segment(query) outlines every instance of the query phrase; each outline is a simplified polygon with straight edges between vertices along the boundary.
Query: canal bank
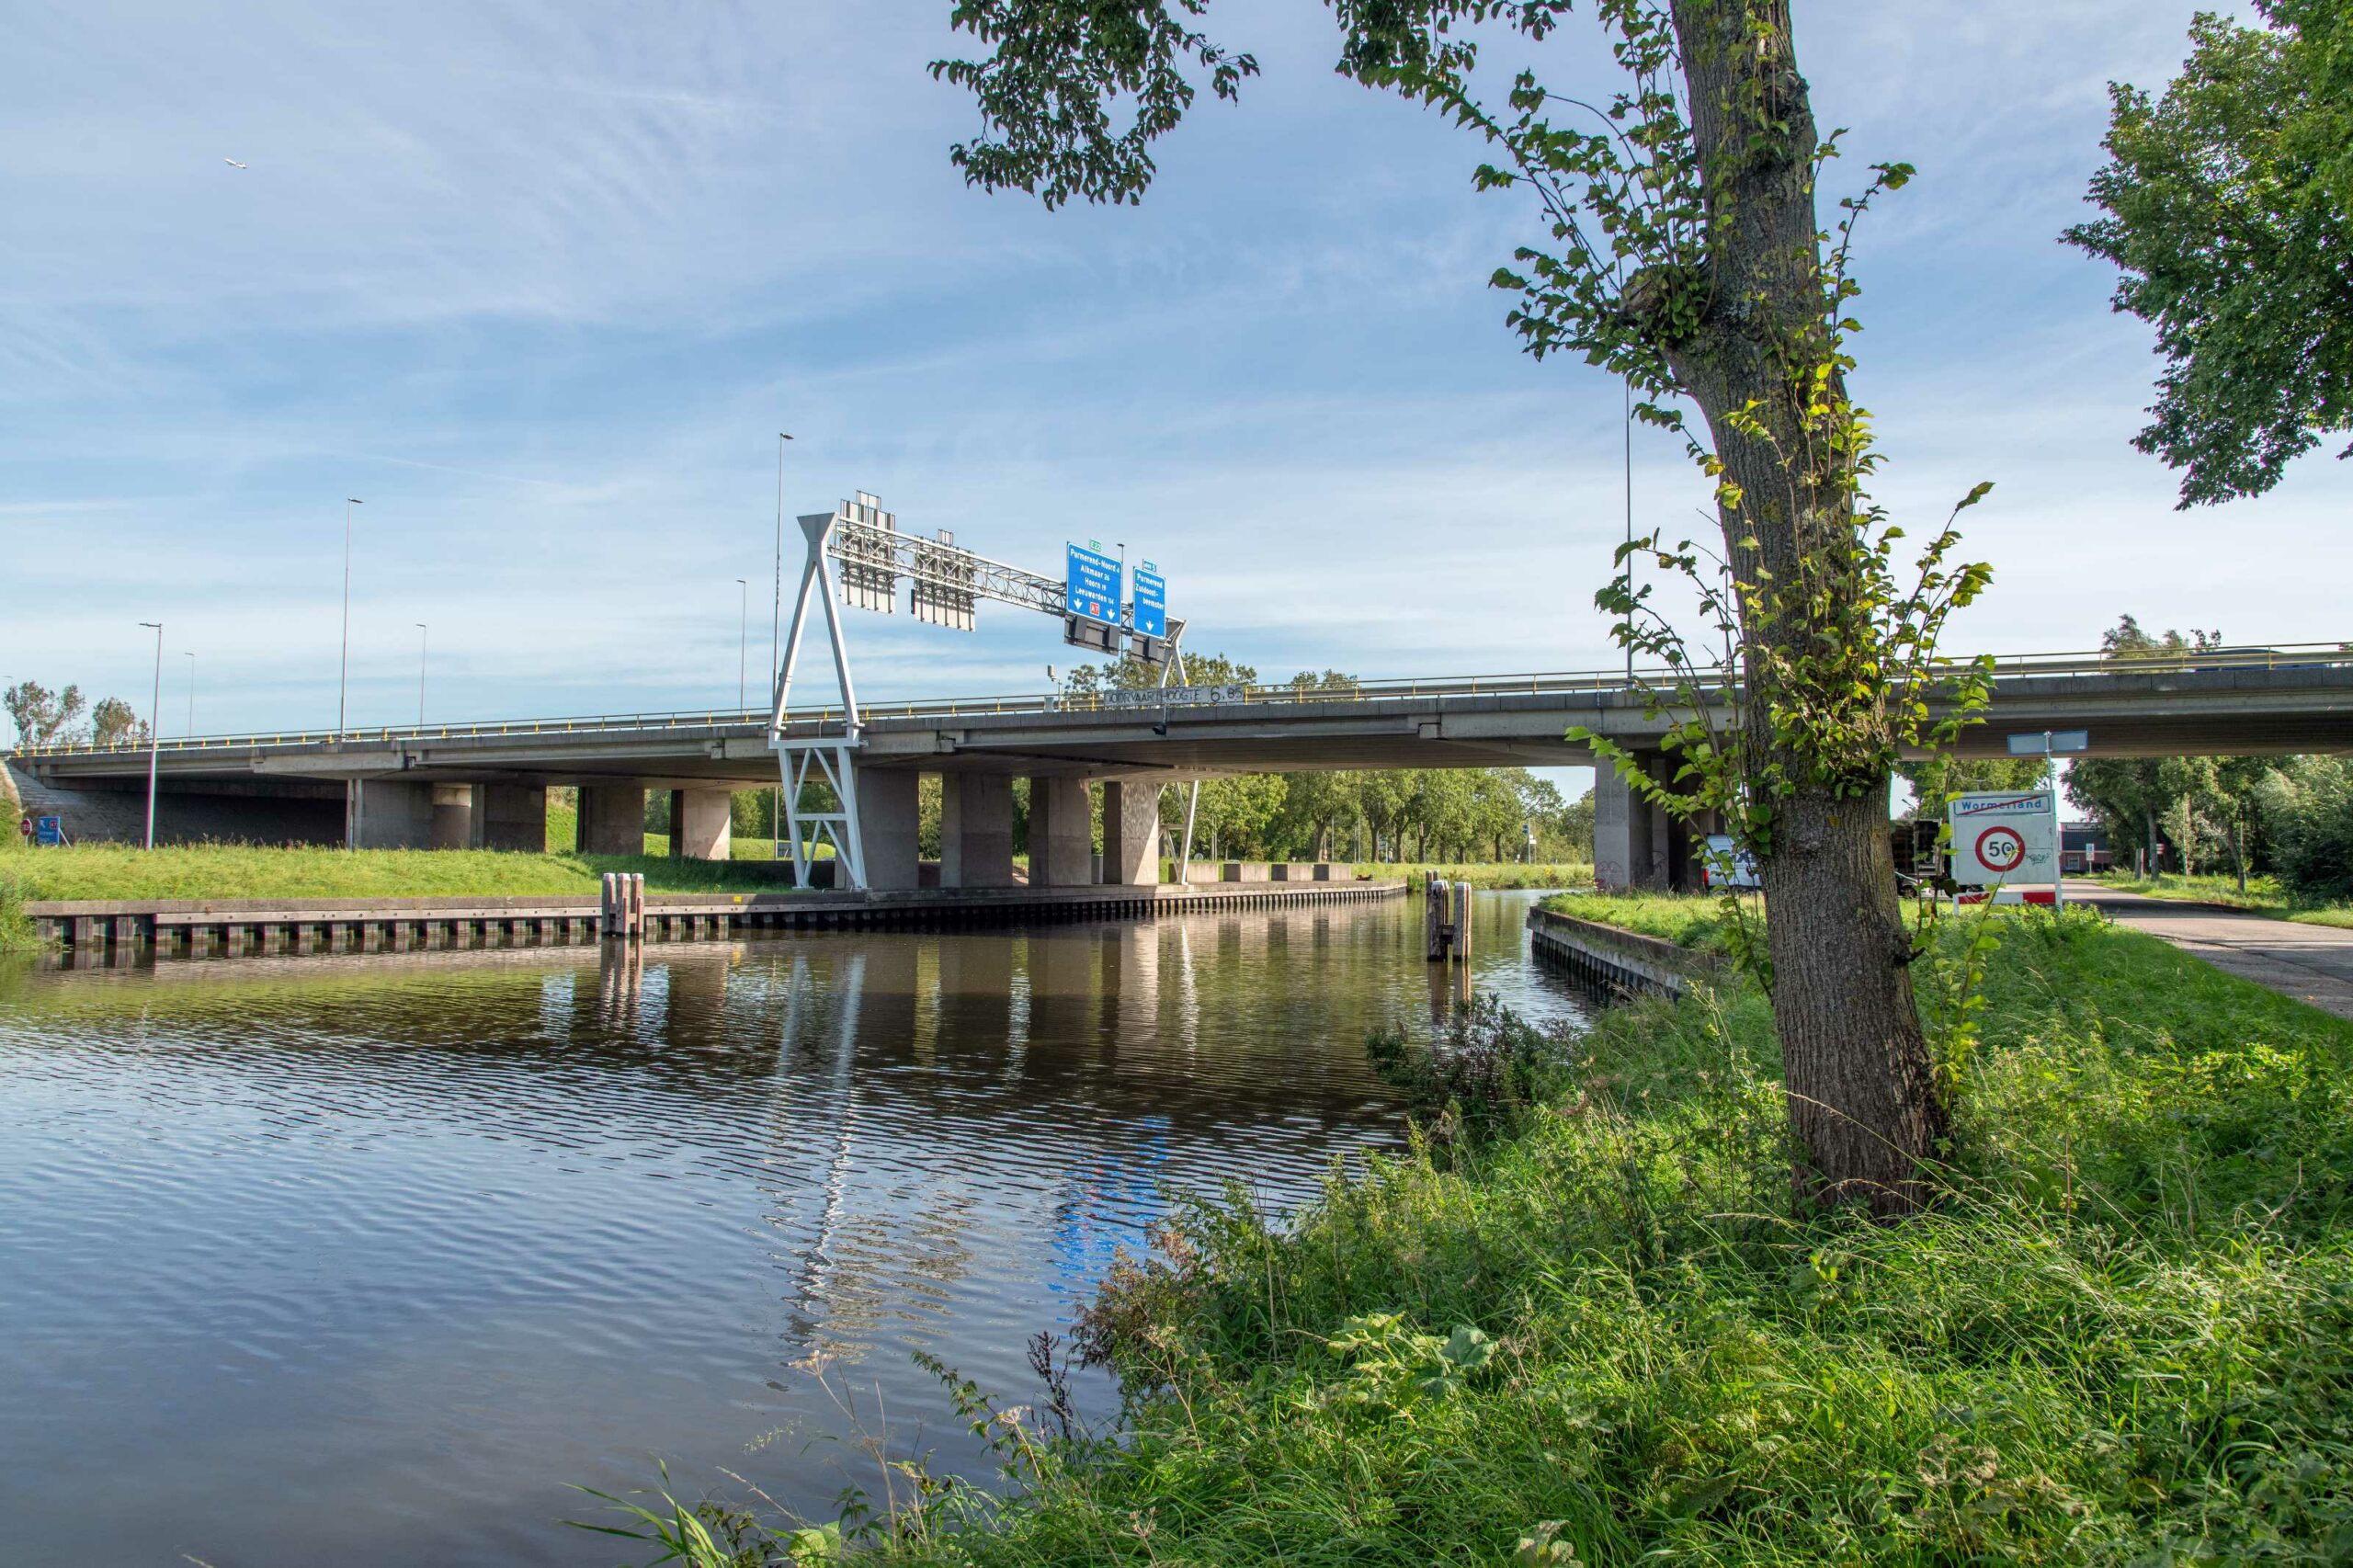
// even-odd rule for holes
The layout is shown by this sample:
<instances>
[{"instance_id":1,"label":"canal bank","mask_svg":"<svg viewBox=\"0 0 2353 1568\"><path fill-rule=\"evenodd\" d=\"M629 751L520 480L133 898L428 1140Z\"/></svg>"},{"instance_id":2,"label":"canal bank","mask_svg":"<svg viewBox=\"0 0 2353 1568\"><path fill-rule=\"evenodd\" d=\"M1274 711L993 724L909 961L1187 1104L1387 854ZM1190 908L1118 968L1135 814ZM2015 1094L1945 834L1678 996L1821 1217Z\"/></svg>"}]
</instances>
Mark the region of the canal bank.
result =
<instances>
[{"instance_id":1,"label":"canal bank","mask_svg":"<svg viewBox=\"0 0 2353 1568\"><path fill-rule=\"evenodd\" d=\"M1033 1485L978 1524L912 1518L888 1561L1002 1568L1105 1559L1262 1565L1333 1557L1383 1568L1446 1562L2334 1561L2353 1504L2353 1466L2337 1437L2353 1376L2340 1349L2353 1327L2353 1026L2204 966L2132 931L2000 915L1941 931L1915 974L1932 1012L1983 962L1970 1041L1938 1031L1956 1108L1945 1201L1903 1224L1872 1226L1794 1203L1769 1007L1753 986L1734 984L1613 1010L1595 1019L1538 1110L1506 1136L1468 1149L1435 1140L1374 1177L1336 1183L1298 1221L1271 1221L1238 1204L1191 1218L1156 1261L1118 1272L1092 1311L1093 1344L1141 1391L1118 1444L1047 1450Z\"/></svg>"},{"instance_id":2,"label":"canal bank","mask_svg":"<svg viewBox=\"0 0 2353 1568\"><path fill-rule=\"evenodd\" d=\"M611 935L654 941L706 939L755 930L938 929L1150 917L1165 914L1326 905L1400 898L1404 881L1253 883L835 893L821 891L718 893L647 893L640 876L623 928L616 929L612 886L599 895L349 899L33 901L21 906L39 944L83 963L147 954L168 957L449 948L527 940L574 941Z\"/></svg>"},{"instance_id":3,"label":"canal bank","mask_svg":"<svg viewBox=\"0 0 2353 1568\"><path fill-rule=\"evenodd\" d=\"M696 1494L731 1491L730 1470L808 1515L831 1517L845 1484L881 1488L862 1438L987 1483L995 1468L911 1357L922 1349L1008 1397L1030 1398L1025 1343L1041 1328L1066 1335L1120 1247L1142 1251L1171 1189L1211 1194L1236 1179L1278 1208L1312 1199L1336 1159L1402 1147L1397 1097L1364 1061L1369 1028L1427 1021L1450 1004L1422 953L1418 909L1390 898L1004 927L749 931L728 938L99 962L91 969L0 960L0 1335L16 1397L0 1403L0 1452L19 1494L4 1556L21 1560L480 1568L608 1568L628 1551L559 1523L594 1509L571 1483L623 1493L654 1480L654 1456ZM1523 895L1492 894L1476 905L1475 986L1529 1014L1574 1028L1583 1000L1526 960ZM1111 1418L1117 1391L1100 1371L1074 1386L1088 1420Z\"/></svg>"}]
</instances>

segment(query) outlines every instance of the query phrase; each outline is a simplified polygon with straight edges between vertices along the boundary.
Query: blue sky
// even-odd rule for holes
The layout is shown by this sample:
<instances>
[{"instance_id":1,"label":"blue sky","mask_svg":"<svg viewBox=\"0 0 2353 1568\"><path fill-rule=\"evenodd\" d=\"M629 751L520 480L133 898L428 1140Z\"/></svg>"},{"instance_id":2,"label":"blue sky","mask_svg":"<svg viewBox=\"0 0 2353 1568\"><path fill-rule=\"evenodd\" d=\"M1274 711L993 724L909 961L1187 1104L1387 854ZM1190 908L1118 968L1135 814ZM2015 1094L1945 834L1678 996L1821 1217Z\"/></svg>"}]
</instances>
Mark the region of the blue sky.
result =
<instances>
[{"instance_id":1,"label":"blue sky","mask_svg":"<svg viewBox=\"0 0 2353 1568\"><path fill-rule=\"evenodd\" d=\"M1620 389L1583 365L1520 356L1485 278L1532 224L1522 199L1470 189L1480 148L1433 116L1333 77L1329 14L1304 0L1221 4L1213 25L1265 63L1240 107L1207 103L1163 150L1159 183L1140 210L1060 211L966 189L945 152L975 115L925 63L955 49L942 0L723 6L32 4L14 8L0 89L0 675L147 699L151 646L135 621L167 622L165 733L182 729L189 651L201 732L333 722L343 497L361 496L352 619L353 721L415 717L418 631L431 625L430 717L475 719L733 703L740 576L751 580L754 690L767 653L778 429L788 430L787 509L821 510L858 487L995 557L1056 572L1065 538L1120 540L1162 563L1196 643L1280 676L1311 665L1376 676L1590 668L1616 661L1591 600L1620 528ZM2351 636L2353 469L2314 455L2265 500L2182 515L2168 472L2129 449L2155 370L2145 327L2108 312L2109 273L2056 243L2096 163L2109 77L2159 84L2180 60L2190 5L1954 3L1799 5L1801 55L1824 123L1850 126L1848 166L1906 158L1921 172L1864 230L1859 382L1890 458L1880 495L1924 527L1979 479L1997 485L1969 528L1997 584L1955 641L2003 652L2083 648L2121 611L2254 642ZM1034 689L1069 655L1045 619L985 607L975 636L858 616L853 650L868 697ZM1668 438L1637 437L1637 522L1701 530L1705 489Z\"/></svg>"}]
</instances>

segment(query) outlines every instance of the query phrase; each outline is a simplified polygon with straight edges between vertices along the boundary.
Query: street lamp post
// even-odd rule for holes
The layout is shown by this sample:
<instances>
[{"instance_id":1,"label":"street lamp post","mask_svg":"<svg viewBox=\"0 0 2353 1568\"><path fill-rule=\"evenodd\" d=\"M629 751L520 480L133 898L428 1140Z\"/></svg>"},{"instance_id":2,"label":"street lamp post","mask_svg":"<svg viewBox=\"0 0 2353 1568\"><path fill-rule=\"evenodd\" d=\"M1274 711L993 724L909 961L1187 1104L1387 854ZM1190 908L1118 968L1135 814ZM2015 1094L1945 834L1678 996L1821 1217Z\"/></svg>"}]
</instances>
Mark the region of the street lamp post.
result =
<instances>
[{"instance_id":1,"label":"street lamp post","mask_svg":"<svg viewBox=\"0 0 2353 1568\"><path fill-rule=\"evenodd\" d=\"M427 623L415 623L420 631L420 663L417 723L421 731L425 722L425 700L427 651L429 633Z\"/></svg>"},{"instance_id":2,"label":"street lamp post","mask_svg":"<svg viewBox=\"0 0 2353 1568\"><path fill-rule=\"evenodd\" d=\"M784 467L785 444L794 438L790 434L779 432L774 571L772 601L771 685L771 705L774 700L780 663L781 585L782 581ZM781 858L781 834L784 817L781 802L781 777L779 773L779 784L772 790L772 858Z\"/></svg>"},{"instance_id":3,"label":"street lamp post","mask_svg":"<svg viewBox=\"0 0 2353 1568\"><path fill-rule=\"evenodd\" d=\"M347 669L352 522L352 507L364 503L358 498L347 498L347 508L344 559L341 658L339 668L337 744L344 739L347 710Z\"/></svg>"},{"instance_id":4,"label":"street lamp post","mask_svg":"<svg viewBox=\"0 0 2353 1568\"><path fill-rule=\"evenodd\" d=\"M153 686L150 712L150 758L145 827L145 847L151 850L154 846L154 833L160 737L160 680L163 623L141 622L140 626L156 631Z\"/></svg>"},{"instance_id":5,"label":"street lamp post","mask_svg":"<svg viewBox=\"0 0 2353 1568\"><path fill-rule=\"evenodd\" d=\"M748 586L746 579L739 578L739 682L738 710L744 710L746 694Z\"/></svg>"}]
</instances>

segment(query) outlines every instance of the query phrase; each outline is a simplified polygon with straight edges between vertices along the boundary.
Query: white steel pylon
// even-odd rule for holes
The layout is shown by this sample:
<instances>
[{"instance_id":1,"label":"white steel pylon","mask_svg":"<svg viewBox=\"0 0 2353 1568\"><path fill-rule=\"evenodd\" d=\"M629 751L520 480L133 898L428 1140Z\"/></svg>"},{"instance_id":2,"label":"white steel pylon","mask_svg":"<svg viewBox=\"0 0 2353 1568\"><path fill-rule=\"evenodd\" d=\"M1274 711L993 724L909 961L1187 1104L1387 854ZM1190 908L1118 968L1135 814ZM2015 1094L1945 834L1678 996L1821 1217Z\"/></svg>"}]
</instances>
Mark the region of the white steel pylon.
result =
<instances>
[{"instance_id":1,"label":"white steel pylon","mask_svg":"<svg viewBox=\"0 0 2353 1568\"><path fill-rule=\"evenodd\" d=\"M852 754L863 744L862 722L857 702L837 603L838 592L827 557L827 542L843 514L803 514L796 518L809 545L807 558L774 692L769 741L778 756L795 886L808 888L816 845L829 842L834 849L837 888L864 891L867 887ZM793 737L787 734L787 707L813 597L823 606L842 705L842 730L829 736L822 715L808 736ZM833 790L839 809L832 812L803 812L801 803L801 790L810 780L813 763L821 780Z\"/></svg>"}]
</instances>

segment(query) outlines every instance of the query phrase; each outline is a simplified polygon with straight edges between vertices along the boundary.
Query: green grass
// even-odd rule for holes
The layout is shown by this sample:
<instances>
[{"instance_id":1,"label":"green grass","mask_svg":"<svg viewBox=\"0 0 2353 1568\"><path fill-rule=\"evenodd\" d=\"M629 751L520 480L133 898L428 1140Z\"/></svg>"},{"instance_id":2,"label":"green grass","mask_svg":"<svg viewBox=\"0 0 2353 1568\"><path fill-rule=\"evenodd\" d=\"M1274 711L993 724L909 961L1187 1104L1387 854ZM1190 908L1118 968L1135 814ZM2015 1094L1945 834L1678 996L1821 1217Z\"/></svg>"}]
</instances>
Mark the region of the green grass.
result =
<instances>
[{"instance_id":1,"label":"green grass","mask_svg":"<svg viewBox=\"0 0 2353 1568\"><path fill-rule=\"evenodd\" d=\"M768 876L755 876L723 863L670 859L665 856L621 857L440 850L378 850L211 845L162 846L153 850L118 845L78 845L72 847L0 852L0 890L13 889L17 900L187 899L244 899L278 897L515 896L545 893L596 893L602 871L643 872L650 892L775 890L786 885Z\"/></svg>"},{"instance_id":2,"label":"green grass","mask_svg":"<svg viewBox=\"0 0 2353 1568\"><path fill-rule=\"evenodd\" d=\"M2250 877L2246 890L2241 892L2234 876L2182 876L2172 873L2153 878L2135 878L2126 873L2092 879L2098 886L2169 900L2208 903L2296 922L2353 929L2353 903L2323 903L2290 893L2270 876Z\"/></svg>"},{"instance_id":3,"label":"green grass","mask_svg":"<svg viewBox=\"0 0 2353 1568\"><path fill-rule=\"evenodd\" d=\"M1585 919L1668 940L1696 951L1722 954L1732 950L1732 921L1725 915L1720 895L1704 893L1586 892L1556 894L1542 901L1543 907ZM1745 907L1762 927L1761 900L1751 898Z\"/></svg>"},{"instance_id":4,"label":"green grass","mask_svg":"<svg viewBox=\"0 0 2353 1568\"><path fill-rule=\"evenodd\" d=\"M1124 1374L1129 1418L1117 1441L1048 1442L1032 1418L988 1425L1019 1484L1003 1504L952 1486L864 1534L877 1560L1010 1568L1087 1562L1199 1565L1657 1564L2336 1563L2353 1553L2353 1028L2097 918L1999 912L1980 928L1994 945L1978 1047L1940 1052L1957 1108L1944 1202L1913 1221L1883 1227L1792 1209L1768 1008L1753 991L1612 1009L1553 1067L1545 1102L1492 1143L1418 1148L1330 1180L1321 1202L1280 1223L1236 1191L1188 1211L1150 1265L1122 1267L1092 1309L1082 1337ZM1952 924L1927 964L1952 966L1964 928Z\"/></svg>"}]
</instances>

